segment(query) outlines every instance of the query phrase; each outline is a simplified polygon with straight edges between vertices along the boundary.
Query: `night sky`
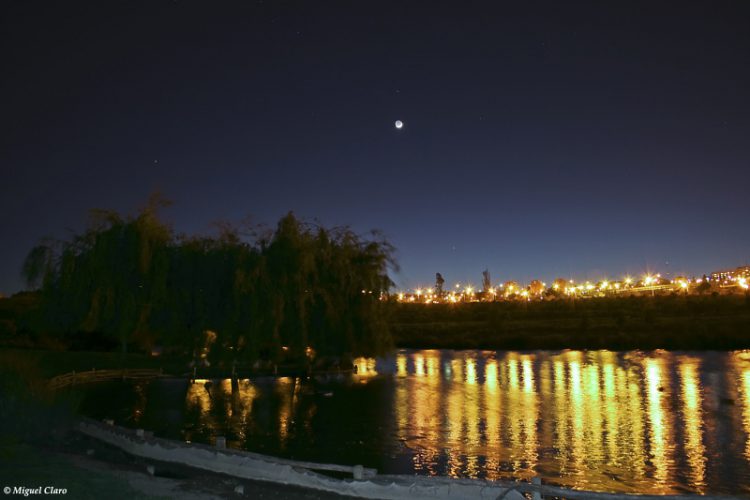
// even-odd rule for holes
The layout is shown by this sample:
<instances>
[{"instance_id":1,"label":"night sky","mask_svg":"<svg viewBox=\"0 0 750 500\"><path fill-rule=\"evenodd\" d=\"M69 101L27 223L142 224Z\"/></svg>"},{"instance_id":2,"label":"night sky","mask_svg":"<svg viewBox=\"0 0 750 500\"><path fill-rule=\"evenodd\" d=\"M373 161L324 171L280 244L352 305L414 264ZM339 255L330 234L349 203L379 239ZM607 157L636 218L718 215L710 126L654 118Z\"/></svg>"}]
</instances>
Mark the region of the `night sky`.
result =
<instances>
[{"instance_id":1,"label":"night sky","mask_svg":"<svg viewBox=\"0 0 750 500\"><path fill-rule=\"evenodd\" d=\"M0 7L0 170L0 292L9 294L24 287L19 273L25 254L44 236L63 238L85 227L89 208L102 207L132 214L157 189L175 202L163 215L181 232L211 233L214 221L245 219L274 224L286 211L330 225L349 225L359 232L380 228L397 248L401 271L392 275L401 288L432 284L438 271L448 283L481 283L481 272L488 267L494 281L611 278L647 271L694 275L750 262L750 2L731 2L426 2L400 1L115 2L39 1L5 1Z\"/></svg>"}]
</instances>

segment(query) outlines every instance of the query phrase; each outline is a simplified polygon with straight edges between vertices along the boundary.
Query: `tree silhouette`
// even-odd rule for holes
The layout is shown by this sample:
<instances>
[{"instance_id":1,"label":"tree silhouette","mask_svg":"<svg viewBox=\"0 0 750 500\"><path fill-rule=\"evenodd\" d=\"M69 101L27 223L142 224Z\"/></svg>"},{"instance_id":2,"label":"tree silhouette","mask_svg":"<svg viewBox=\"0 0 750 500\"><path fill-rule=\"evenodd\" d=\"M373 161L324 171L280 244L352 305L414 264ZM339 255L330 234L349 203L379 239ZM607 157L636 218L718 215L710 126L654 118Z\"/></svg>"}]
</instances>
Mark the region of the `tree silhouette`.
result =
<instances>
[{"instance_id":1,"label":"tree silhouette","mask_svg":"<svg viewBox=\"0 0 750 500\"><path fill-rule=\"evenodd\" d=\"M442 277L441 273L436 273L436 282L435 286L436 294L439 298L443 296L443 286L445 282L444 278Z\"/></svg>"},{"instance_id":2,"label":"tree silhouette","mask_svg":"<svg viewBox=\"0 0 750 500\"><path fill-rule=\"evenodd\" d=\"M277 362L282 359L309 360L311 353L369 355L382 353L391 346L382 296L393 285L386 271L397 266L391 245L375 232L370 239L360 237L348 228L328 229L303 223L290 213L280 219L274 232L247 242L233 226L220 224L218 237L176 235L156 214L167 202L156 196L134 217L125 218L114 212L95 210L89 228L69 241L39 245L30 251L22 270L30 286L40 286L48 324L65 331L90 331L117 340L125 353L131 343L147 349L156 342L193 355L208 355L212 361L228 364L266 358ZM209 331L217 336L208 353L205 338Z\"/></svg>"}]
</instances>

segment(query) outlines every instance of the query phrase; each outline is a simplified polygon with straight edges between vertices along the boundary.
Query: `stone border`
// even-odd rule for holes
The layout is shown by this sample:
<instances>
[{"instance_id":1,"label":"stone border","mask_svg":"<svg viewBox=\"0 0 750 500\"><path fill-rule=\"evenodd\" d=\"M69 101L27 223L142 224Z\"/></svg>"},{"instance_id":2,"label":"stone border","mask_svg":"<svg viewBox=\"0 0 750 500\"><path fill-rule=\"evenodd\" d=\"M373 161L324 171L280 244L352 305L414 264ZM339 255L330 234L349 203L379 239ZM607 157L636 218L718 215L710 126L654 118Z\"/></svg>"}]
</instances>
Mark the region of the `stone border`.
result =
<instances>
[{"instance_id":1,"label":"stone border","mask_svg":"<svg viewBox=\"0 0 750 500\"><path fill-rule=\"evenodd\" d=\"M81 433L114 446L132 455L165 462L175 463L241 478L279 483L364 498L395 499L494 499L501 496L509 500L526 500L514 487L518 485L490 481L417 476L390 476L380 475L360 480L339 480L316 473L298 465L305 463L281 459L245 451L229 449L220 449L200 444L187 444L155 437L151 434L140 429L135 430L113 425L109 421L104 424L88 419L80 420L78 429Z\"/></svg>"}]
</instances>

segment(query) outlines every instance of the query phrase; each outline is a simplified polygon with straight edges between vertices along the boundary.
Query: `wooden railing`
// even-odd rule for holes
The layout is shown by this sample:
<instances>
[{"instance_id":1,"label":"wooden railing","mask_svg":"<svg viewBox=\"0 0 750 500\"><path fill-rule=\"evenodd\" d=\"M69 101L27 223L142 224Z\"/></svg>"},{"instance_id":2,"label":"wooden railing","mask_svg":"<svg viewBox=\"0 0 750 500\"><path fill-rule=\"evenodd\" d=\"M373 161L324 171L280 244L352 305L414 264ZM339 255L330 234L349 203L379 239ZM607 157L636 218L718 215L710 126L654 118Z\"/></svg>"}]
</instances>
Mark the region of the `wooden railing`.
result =
<instances>
[{"instance_id":1,"label":"wooden railing","mask_svg":"<svg viewBox=\"0 0 750 500\"><path fill-rule=\"evenodd\" d=\"M75 372L75 371L52 378L49 383L49 387L53 389L57 389L78 384L115 380L138 379L146 379L159 377L163 374L161 369L111 369L99 370L93 369L89 371Z\"/></svg>"}]
</instances>

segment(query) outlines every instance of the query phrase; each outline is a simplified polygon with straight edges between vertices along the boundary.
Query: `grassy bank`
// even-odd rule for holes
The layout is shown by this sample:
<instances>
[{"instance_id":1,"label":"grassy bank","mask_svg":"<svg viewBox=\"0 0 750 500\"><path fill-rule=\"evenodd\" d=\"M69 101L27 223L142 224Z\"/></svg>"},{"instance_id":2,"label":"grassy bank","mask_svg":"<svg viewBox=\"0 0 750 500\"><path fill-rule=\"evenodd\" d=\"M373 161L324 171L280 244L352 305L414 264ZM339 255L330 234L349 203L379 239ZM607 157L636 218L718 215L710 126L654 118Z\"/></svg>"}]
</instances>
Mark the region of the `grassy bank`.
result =
<instances>
[{"instance_id":1,"label":"grassy bank","mask_svg":"<svg viewBox=\"0 0 750 500\"><path fill-rule=\"evenodd\" d=\"M750 348L750 296L675 296L607 298L574 301L473 303L463 304L394 304L391 322L395 343L400 347L429 348L548 349L609 349L614 350L647 349L697 350Z\"/></svg>"}]
</instances>

